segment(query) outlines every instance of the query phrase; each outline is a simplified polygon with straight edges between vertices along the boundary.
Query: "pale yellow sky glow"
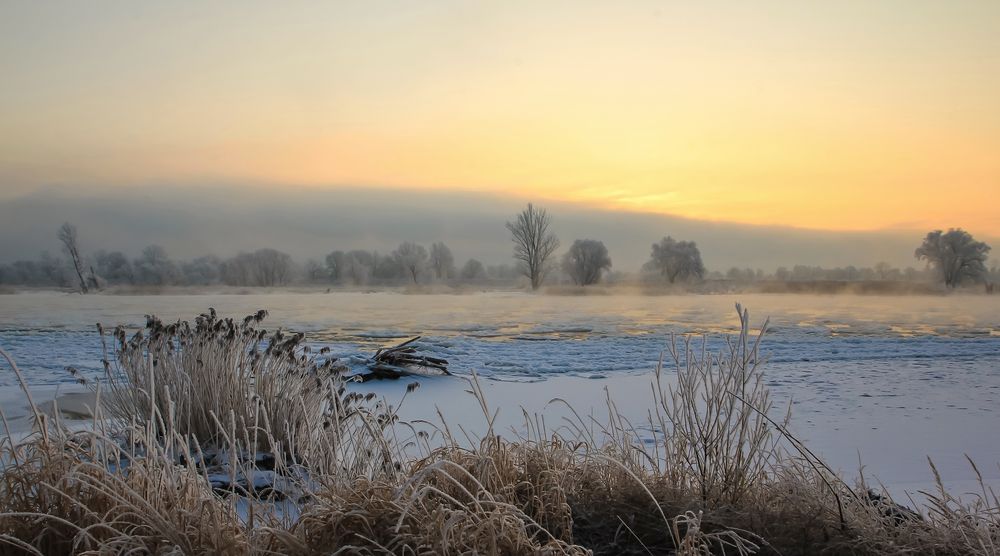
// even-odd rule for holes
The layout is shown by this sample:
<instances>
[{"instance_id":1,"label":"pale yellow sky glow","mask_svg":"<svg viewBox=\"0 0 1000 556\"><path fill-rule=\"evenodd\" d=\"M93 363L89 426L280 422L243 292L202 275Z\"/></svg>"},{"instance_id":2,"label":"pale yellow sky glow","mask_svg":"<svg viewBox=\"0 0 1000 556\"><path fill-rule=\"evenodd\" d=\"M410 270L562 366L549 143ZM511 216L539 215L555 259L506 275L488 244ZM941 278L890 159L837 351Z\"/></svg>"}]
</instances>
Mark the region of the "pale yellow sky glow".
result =
<instances>
[{"instance_id":1,"label":"pale yellow sky glow","mask_svg":"<svg viewBox=\"0 0 1000 556\"><path fill-rule=\"evenodd\" d=\"M218 181L323 187L361 185L504 192L520 197L572 201L603 208L667 213L702 219L841 230L962 226L974 232L1000 237L1000 1L865 1L851 2L548 2L164 3L155 6L116 2L4 3L0 13L0 188L12 190L55 184L142 186Z\"/></svg>"}]
</instances>

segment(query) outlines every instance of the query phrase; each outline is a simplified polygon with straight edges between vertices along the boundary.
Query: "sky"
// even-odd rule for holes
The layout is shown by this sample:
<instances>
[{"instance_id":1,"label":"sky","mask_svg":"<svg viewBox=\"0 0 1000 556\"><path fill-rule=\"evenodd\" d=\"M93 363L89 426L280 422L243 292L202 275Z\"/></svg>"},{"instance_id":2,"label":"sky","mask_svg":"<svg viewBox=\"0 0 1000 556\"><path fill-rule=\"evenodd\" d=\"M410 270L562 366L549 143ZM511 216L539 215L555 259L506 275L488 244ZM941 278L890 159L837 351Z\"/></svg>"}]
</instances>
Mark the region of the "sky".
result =
<instances>
[{"instance_id":1,"label":"sky","mask_svg":"<svg viewBox=\"0 0 1000 556\"><path fill-rule=\"evenodd\" d=\"M0 18L0 203L69 188L74 199L171 188L243 184L258 197L300 194L354 191L396 200L428 195L442 203L532 200L623 219L635 214L778 229L896 234L960 226L979 236L1000 238L1000 2L903 0L816 2L773 1L639 2L194 2L94 2L1 2Z\"/></svg>"}]
</instances>

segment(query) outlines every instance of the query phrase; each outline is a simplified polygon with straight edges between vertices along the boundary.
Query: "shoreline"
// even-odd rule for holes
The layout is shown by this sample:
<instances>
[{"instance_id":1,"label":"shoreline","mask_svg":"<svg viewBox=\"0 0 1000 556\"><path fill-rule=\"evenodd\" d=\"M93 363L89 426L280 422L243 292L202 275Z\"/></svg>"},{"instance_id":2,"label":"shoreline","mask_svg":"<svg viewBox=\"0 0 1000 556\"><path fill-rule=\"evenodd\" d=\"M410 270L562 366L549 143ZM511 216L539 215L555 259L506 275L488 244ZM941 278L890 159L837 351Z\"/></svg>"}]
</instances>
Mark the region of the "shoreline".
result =
<instances>
[{"instance_id":1,"label":"shoreline","mask_svg":"<svg viewBox=\"0 0 1000 556\"><path fill-rule=\"evenodd\" d=\"M632 282L583 286L563 284L545 285L537 291L516 285L487 285L471 283L438 283L411 285L350 286L319 284L296 284L274 287L230 286L223 285L197 286L172 285L166 286L113 286L85 294L71 288L37 287L9 285L0 285L0 295L51 294L122 297L187 295L192 296L297 294L306 295L348 293L360 294L441 295L464 295L488 293L522 293L528 295L555 296L592 296L634 295L645 296L786 295L908 296L991 296L980 283L949 290L942 285L923 282L893 281L839 281L827 280L805 281L787 281L767 280L749 283L735 283L724 280L714 280L692 285L676 285Z\"/></svg>"},{"instance_id":2,"label":"shoreline","mask_svg":"<svg viewBox=\"0 0 1000 556\"><path fill-rule=\"evenodd\" d=\"M935 462L945 486L958 495L978 491L976 474L964 457L969 456L977 464L987 486L1000 490L1000 444L984 439L959 451L946 446L931 447L911 441L926 433L941 438L955 433L947 423L928 424L906 419L893 420L890 428L879 422L883 434L872 434L868 422L834 431L832 427L810 426L793 410L790 430L850 484L863 473L867 481L884 487L897 501L924 497L918 491L934 488L934 474L927 462L928 458ZM649 430L643 422L651 405L654 373L602 377L556 376L537 381L507 381L478 377L489 411L496 411L495 431L506 439L513 439L526 433L525 416L555 432L580 416L596 424L608 418L608 401L639 430ZM468 374L449 377L410 377L348 384L349 391L372 392L394 408L402 422L417 423L432 436L442 422L455 429L451 432L473 443L481 439L486 431L486 419L478 400L471 394ZM65 386L32 388L32 395L39 409L51 417L58 406L61 420L71 431L91 429L95 394L84 386ZM13 438L24 438L30 433L32 417L26 400L17 388L0 389L0 398ZM772 416L783 415L786 407L776 403ZM407 393L407 384L421 383L415 391Z\"/></svg>"}]
</instances>

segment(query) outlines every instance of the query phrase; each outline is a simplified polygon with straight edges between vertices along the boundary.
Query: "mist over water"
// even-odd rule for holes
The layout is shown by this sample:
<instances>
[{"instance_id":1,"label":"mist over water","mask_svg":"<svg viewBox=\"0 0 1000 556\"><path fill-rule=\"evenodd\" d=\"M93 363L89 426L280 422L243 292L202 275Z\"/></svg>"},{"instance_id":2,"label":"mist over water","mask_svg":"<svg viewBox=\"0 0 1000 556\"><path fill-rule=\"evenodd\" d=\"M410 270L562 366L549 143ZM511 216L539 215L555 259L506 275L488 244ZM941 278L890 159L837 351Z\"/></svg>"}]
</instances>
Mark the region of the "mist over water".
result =
<instances>
[{"instance_id":1,"label":"mist over water","mask_svg":"<svg viewBox=\"0 0 1000 556\"><path fill-rule=\"evenodd\" d=\"M554 296L499 292L458 295L408 295L388 292L366 293L230 295L81 296L49 292L5 296L0 307L0 342L17 355L34 383L51 384L70 380L63 370L68 365L96 372L101 358L96 322L109 329L119 324L138 330L148 313L166 320L189 319L213 306L221 315L241 317L264 307L270 311L269 326L305 332L311 344L330 346L336 354L346 357L421 334L425 347L451 360L457 373L475 372L499 380L537 381L553 375L610 376L622 372L644 373L652 370L673 335L707 336L711 350L736 329L735 302L740 301L750 308L757 326L770 317L763 353L777 374L807 369L828 374L846 363L864 370L866 366L919 364L933 361L942 374L949 374L940 365L990 366L1000 355L1000 299L989 297L886 297L785 295L645 296ZM0 376L0 384L10 384L10 376Z\"/></svg>"}]
</instances>

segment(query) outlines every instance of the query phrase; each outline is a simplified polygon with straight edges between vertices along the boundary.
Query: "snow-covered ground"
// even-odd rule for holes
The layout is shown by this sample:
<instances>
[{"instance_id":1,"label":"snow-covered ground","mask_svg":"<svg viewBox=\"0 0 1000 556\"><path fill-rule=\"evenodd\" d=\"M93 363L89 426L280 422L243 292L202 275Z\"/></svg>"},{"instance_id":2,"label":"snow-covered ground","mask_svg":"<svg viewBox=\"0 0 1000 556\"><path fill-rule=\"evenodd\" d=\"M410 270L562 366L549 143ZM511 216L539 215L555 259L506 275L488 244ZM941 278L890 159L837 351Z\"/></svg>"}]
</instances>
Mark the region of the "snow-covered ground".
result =
<instances>
[{"instance_id":1,"label":"snow-covered ground","mask_svg":"<svg viewBox=\"0 0 1000 556\"><path fill-rule=\"evenodd\" d=\"M895 494L927 488L933 479L925 457L932 457L949 485L959 491L972 490L974 476L963 454L975 459L989 482L1000 488L1000 296L894 297L775 295L705 296L552 296L494 292L462 295L406 295L395 293L352 293L197 296L78 296L43 292L0 297L0 345L17 359L40 400L80 389L64 368L72 365L91 377L98 376L101 345L94 324L140 326L149 312L166 319L190 318L212 306L225 315L241 316L265 307L272 313L265 324L306 332L312 346L329 345L335 354L347 358L414 335L423 335L422 347L449 360L456 375L478 372L491 407L500 409L500 428L520 427L523 407L530 414L543 414L551 427L568 413L549 399L561 397L583 413L603 414L606 388L621 412L640 423L651 404L651 374L671 334L708 334L711 349L736 329L735 301L750 307L754 323L772 318L762 352L769 358L764 372L776 403L776 414L793 403L793 430L828 461L849 475L857 474L859 455L867 476L883 481ZM403 419L435 419L437 407L451 424L459 424L472 434L481 434L485 423L464 379L443 377L422 379L423 386L408 397L402 408ZM15 424L24 421L24 401L10 372L0 372L0 407ZM408 381L361 385L397 400Z\"/></svg>"}]
</instances>

